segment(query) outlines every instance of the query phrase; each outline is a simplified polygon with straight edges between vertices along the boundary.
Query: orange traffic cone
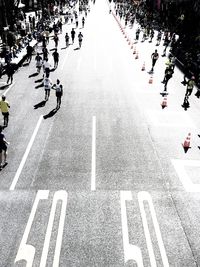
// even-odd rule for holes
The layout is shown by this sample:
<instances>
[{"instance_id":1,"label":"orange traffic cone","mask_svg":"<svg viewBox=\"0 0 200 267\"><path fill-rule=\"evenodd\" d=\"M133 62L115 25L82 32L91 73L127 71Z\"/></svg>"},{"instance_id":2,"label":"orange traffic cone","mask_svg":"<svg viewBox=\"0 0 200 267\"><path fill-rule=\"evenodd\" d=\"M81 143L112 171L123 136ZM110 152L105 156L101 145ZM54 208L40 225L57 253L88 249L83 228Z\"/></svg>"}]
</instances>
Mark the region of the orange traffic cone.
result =
<instances>
[{"instance_id":1,"label":"orange traffic cone","mask_svg":"<svg viewBox=\"0 0 200 267\"><path fill-rule=\"evenodd\" d=\"M140 58L139 57L139 55L137 51L135 58L136 59Z\"/></svg>"},{"instance_id":2,"label":"orange traffic cone","mask_svg":"<svg viewBox=\"0 0 200 267\"><path fill-rule=\"evenodd\" d=\"M191 133L188 133L188 135L185 140L183 144L182 145L184 149L184 152L187 153L188 149L191 148L190 145Z\"/></svg>"},{"instance_id":3,"label":"orange traffic cone","mask_svg":"<svg viewBox=\"0 0 200 267\"><path fill-rule=\"evenodd\" d=\"M144 62L141 70L144 71L145 71L145 62Z\"/></svg>"},{"instance_id":4,"label":"orange traffic cone","mask_svg":"<svg viewBox=\"0 0 200 267\"><path fill-rule=\"evenodd\" d=\"M161 104L163 110L166 106L167 108L167 97L164 97L164 98Z\"/></svg>"},{"instance_id":5,"label":"orange traffic cone","mask_svg":"<svg viewBox=\"0 0 200 267\"><path fill-rule=\"evenodd\" d=\"M153 82L153 73L150 77L149 82L149 84L152 84Z\"/></svg>"},{"instance_id":6,"label":"orange traffic cone","mask_svg":"<svg viewBox=\"0 0 200 267\"><path fill-rule=\"evenodd\" d=\"M136 54L136 48L135 46L133 53L134 54Z\"/></svg>"}]
</instances>

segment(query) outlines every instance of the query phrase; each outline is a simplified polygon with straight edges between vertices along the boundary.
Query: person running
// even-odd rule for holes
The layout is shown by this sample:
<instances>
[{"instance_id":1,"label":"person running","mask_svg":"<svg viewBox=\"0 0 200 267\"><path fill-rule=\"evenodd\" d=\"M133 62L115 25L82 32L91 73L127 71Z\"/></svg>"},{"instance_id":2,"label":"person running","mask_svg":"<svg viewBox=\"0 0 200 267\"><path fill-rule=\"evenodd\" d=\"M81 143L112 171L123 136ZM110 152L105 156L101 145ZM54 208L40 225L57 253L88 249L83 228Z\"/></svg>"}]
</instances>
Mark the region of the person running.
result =
<instances>
[{"instance_id":1,"label":"person running","mask_svg":"<svg viewBox=\"0 0 200 267\"><path fill-rule=\"evenodd\" d=\"M29 45L31 44L29 42L26 48L27 52L27 54L26 55L28 63L30 64L30 63L32 59L33 47Z\"/></svg>"},{"instance_id":2,"label":"person running","mask_svg":"<svg viewBox=\"0 0 200 267\"><path fill-rule=\"evenodd\" d=\"M69 45L69 36L67 32L65 36L66 47L70 46Z\"/></svg>"},{"instance_id":3,"label":"person running","mask_svg":"<svg viewBox=\"0 0 200 267\"><path fill-rule=\"evenodd\" d=\"M78 38L79 44L79 48L81 48L83 38L83 34L80 32L79 31Z\"/></svg>"},{"instance_id":4,"label":"person running","mask_svg":"<svg viewBox=\"0 0 200 267\"><path fill-rule=\"evenodd\" d=\"M54 59L54 68L57 68L59 59L59 52L58 54L57 50L56 48L52 55Z\"/></svg>"},{"instance_id":5,"label":"person running","mask_svg":"<svg viewBox=\"0 0 200 267\"><path fill-rule=\"evenodd\" d=\"M1 171L3 167L7 165L7 145L9 145L9 142L7 141L3 132L3 126L0 125L0 169ZM4 158L4 162L3 164L3 160Z\"/></svg>"},{"instance_id":6,"label":"person running","mask_svg":"<svg viewBox=\"0 0 200 267\"><path fill-rule=\"evenodd\" d=\"M43 70L46 75L46 76L50 74L51 66L49 62L48 61L48 57L43 63Z\"/></svg>"},{"instance_id":7,"label":"person running","mask_svg":"<svg viewBox=\"0 0 200 267\"><path fill-rule=\"evenodd\" d=\"M159 55L157 51L157 48L154 53L153 52L151 56L152 62L152 67L150 72L153 72L154 71L154 67L156 63L157 59L158 61Z\"/></svg>"},{"instance_id":8,"label":"person running","mask_svg":"<svg viewBox=\"0 0 200 267\"><path fill-rule=\"evenodd\" d=\"M45 91L45 101L48 101L50 95L50 91L52 86L52 82L50 78L49 79L49 74L47 74L46 77L45 77L43 82Z\"/></svg>"},{"instance_id":9,"label":"person running","mask_svg":"<svg viewBox=\"0 0 200 267\"><path fill-rule=\"evenodd\" d=\"M59 39L57 34L56 33L53 39L55 43L55 46L57 49L58 45Z\"/></svg>"},{"instance_id":10,"label":"person running","mask_svg":"<svg viewBox=\"0 0 200 267\"><path fill-rule=\"evenodd\" d=\"M83 16L82 21L82 28L84 28L85 22L85 18Z\"/></svg>"},{"instance_id":11,"label":"person running","mask_svg":"<svg viewBox=\"0 0 200 267\"><path fill-rule=\"evenodd\" d=\"M46 46L42 48L43 56L43 60L47 60L49 52L48 51L47 47Z\"/></svg>"},{"instance_id":12,"label":"person running","mask_svg":"<svg viewBox=\"0 0 200 267\"><path fill-rule=\"evenodd\" d=\"M6 101L6 95L5 97L3 94L2 99L0 102L0 107L4 120L4 127L7 127L8 126L9 116L9 110L10 106L8 101Z\"/></svg>"},{"instance_id":13,"label":"person running","mask_svg":"<svg viewBox=\"0 0 200 267\"><path fill-rule=\"evenodd\" d=\"M162 35L162 31L160 29L157 35L157 42L156 46L159 46L161 41Z\"/></svg>"},{"instance_id":14,"label":"person running","mask_svg":"<svg viewBox=\"0 0 200 267\"><path fill-rule=\"evenodd\" d=\"M171 65L167 66L167 67L165 71L165 76L162 82L163 84L164 82L164 91L167 91L167 87L168 81L172 78L174 71Z\"/></svg>"},{"instance_id":15,"label":"person running","mask_svg":"<svg viewBox=\"0 0 200 267\"><path fill-rule=\"evenodd\" d=\"M189 97L192 93L195 83L195 77L193 76L192 75L191 79L188 80L187 85L185 96L188 96Z\"/></svg>"},{"instance_id":16,"label":"person running","mask_svg":"<svg viewBox=\"0 0 200 267\"><path fill-rule=\"evenodd\" d=\"M61 80L57 79L57 83L53 85L53 86L52 88L56 90L57 104L56 110L57 109L59 109L61 104L61 100L63 93L63 87L61 83L60 85L60 81Z\"/></svg>"},{"instance_id":17,"label":"person running","mask_svg":"<svg viewBox=\"0 0 200 267\"><path fill-rule=\"evenodd\" d=\"M38 52L35 58L36 62L36 65L37 73L41 73L40 72L42 65L42 58L39 54Z\"/></svg>"},{"instance_id":18,"label":"person running","mask_svg":"<svg viewBox=\"0 0 200 267\"><path fill-rule=\"evenodd\" d=\"M13 77L14 71L15 73L14 66L12 64L8 63L6 66L6 73L8 77L7 81L7 85L11 79L11 85L13 81Z\"/></svg>"},{"instance_id":19,"label":"person running","mask_svg":"<svg viewBox=\"0 0 200 267\"><path fill-rule=\"evenodd\" d=\"M74 43L75 36L76 32L75 32L74 28L72 28L71 33L72 43Z\"/></svg>"}]
</instances>

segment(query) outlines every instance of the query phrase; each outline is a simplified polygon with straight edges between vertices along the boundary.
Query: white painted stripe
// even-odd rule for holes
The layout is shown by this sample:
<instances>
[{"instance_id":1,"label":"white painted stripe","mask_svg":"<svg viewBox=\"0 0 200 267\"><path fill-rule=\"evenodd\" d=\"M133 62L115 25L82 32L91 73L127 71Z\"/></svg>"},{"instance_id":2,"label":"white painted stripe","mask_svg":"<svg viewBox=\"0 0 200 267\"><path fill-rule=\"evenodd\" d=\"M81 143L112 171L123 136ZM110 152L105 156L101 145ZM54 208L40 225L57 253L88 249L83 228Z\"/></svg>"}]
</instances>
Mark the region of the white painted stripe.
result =
<instances>
[{"instance_id":1,"label":"white painted stripe","mask_svg":"<svg viewBox=\"0 0 200 267\"><path fill-rule=\"evenodd\" d=\"M48 199L49 194L49 190L39 190L37 193L31 212L25 229L19 248L15 259L15 263L22 260L26 261L26 267L32 267L36 250L34 246L27 244L28 238L33 222L36 212L38 205L40 200L44 200Z\"/></svg>"},{"instance_id":2,"label":"white painted stripe","mask_svg":"<svg viewBox=\"0 0 200 267\"><path fill-rule=\"evenodd\" d=\"M159 226L157 219L156 214L151 196L148 192L143 191L138 193L138 200L141 214L144 230L145 235L146 239L147 247L148 248L151 265L153 267L157 267L156 261L153 249L153 247L149 230L148 225L145 209L144 205L144 201L147 201L148 203L151 214L154 227L161 256L163 264L164 267L169 267L168 259L166 253L163 242Z\"/></svg>"},{"instance_id":3,"label":"white painted stripe","mask_svg":"<svg viewBox=\"0 0 200 267\"><path fill-rule=\"evenodd\" d=\"M4 95L6 96L6 95L13 86L14 86L15 82L13 83L9 86L10 87L6 89L4 93L1 94Z\"/></svg>"},{"instance_id":4,"label":"white painted stripe","mask_svg":"<svg viewBox=\"0 0 200 267\"><path fill-rule=\"evenodd\" d=\"M38 121L34 131L27 147L20 164L14 178L12 183L9 189L10 190L14 190L19 178L26 161L32 146L38 131L43 118L43 115L41 115Z\"/></svg>"},{"instance_id":5,"label":"white painted stripe","mask_svg":"<svg viewBox=\"0 0 200 267\"><path fill-rule=\"evenodd\" d=\"M143 262L141 250L138 246L130 244L129 241L128 227L127 216L126 205L126 201L130 201L132 200L132 196L130 191L120 191L121 212L122 231L123 240L124 256L125 263L129 261L130 260L134 260L137 264L138 267L143 267Z\"/></svg>"},{"instance_id":6,"label":"white painted stripe","mask_svg":"<svg viewBox=\"0 0 200 267\"><path fill-rule=\"evenodd\" d=\"M91 191L95 191L96 189L96 116L93 116L92 125L92 155L91 172Z\"/></svg>"},{"instance_id":7,"label":"white painted stripe","mask_svg":"<svg viewBox=\"0 0 200 267\"><path fill-rule=\"evenodd\" d=\"M200 184L197 184L193 183L188 174L186 171L185 167L190 166L188 167L193 167L194 170L194 167L200 167L200 160L186 160L172 159L171 161L176 171L183 186L187 193L188 192L200 192Z\"/></svg>"},{"instance_id":8,"label":"white painted stripe","mask_svg":"<svg viewBox=\"0 0 200 267\"><path fill-rule=\"evenodd\" d=\"M61 70L63 70L67 59L69 54L69 47L66 49L68 49L65 56L62 66L61 65Z\"/></svg>"}]
</instances>

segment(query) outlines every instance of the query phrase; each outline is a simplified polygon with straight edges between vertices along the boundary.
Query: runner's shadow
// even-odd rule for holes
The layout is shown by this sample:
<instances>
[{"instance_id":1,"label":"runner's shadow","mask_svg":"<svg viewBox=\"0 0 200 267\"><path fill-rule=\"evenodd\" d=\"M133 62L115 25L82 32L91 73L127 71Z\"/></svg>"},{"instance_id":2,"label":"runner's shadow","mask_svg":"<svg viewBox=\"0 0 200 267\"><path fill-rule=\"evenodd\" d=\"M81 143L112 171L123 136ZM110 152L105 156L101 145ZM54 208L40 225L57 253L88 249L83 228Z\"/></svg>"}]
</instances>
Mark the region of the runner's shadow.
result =
<instances>
[{"instance_id":1,"label":"runner's shadow","mask_svg":"<svg viewBox=\"0 0 200 267\"><path fill-rule=\"evenodd\" d=\"M35 85L35 89L37 89L44 86L44 84L42 83L40 84L36 86Z\"/></svg>"},{"instance_id":2,"label":"runner's shadow","mask_svg":"<svg viewBox=\"0 0 200 267\"><path fill-rule=\"evenodd\" d=\"M54 48L50 49L50 51L55 51L56 49L57 48Z\"/></svg>"},{"instance_id":3,"label":"runner's shadow","mask_svg":"<svg viewBox=\"0 0 200 267\"><path fill-rule=\"evenodd\" d=\"M43 78L36 80L35 83L38 83L43 81Z\"/></svg>"},{"instance_id":4,"label":"runner's shadow","mask_svg":"<svg viewBox=\"0 0 200 267\"><path fill-rule=\"evenodd\" d=\"M39 107L44 107L46 103L46 101L44 100L40 102L35 105L34 104L34 109L41 108Z\"/></svg>"},{"instance_id":5,"label":"runner's shadow","mask_svg":"<svg viewBox=\"0 0 200 267\"><path fill-rule=\"evenodd\" d=\"M57 113L58 109L56 108L55 108L52 110L47 114L42 117L45 119L52 117Z\"/></svg>"},{"instance_id":6,"label":"runner's shadow","mask_svg":"<svg viewBox=\"0 0 200 267\"><path fill-rule=\"evenodd\" d=\"M28 78L35 77L40 73L37 72L35 73L34 73L28 76L30 77Z\"/></svg>"},{"instance_id":7,"label":"runner's shadow","mask_svg":"<svg viewBox=\"0 0 200 267\"><path fill-rule=\"evenodd\" d=\"M78 47L74 49L74 51L79 50L81 49Z\"/></svg>"},{"instance_id":8,"label":"runner's shadow","mask_svg":"<svg viewBox=\"0 0 200 267\"><path fill-rule=\"evenodd\" d=\"M9 84L6 84L2 86L1 85L0 90L3 90L9 87Z\"/></svg>"}]
</instances>

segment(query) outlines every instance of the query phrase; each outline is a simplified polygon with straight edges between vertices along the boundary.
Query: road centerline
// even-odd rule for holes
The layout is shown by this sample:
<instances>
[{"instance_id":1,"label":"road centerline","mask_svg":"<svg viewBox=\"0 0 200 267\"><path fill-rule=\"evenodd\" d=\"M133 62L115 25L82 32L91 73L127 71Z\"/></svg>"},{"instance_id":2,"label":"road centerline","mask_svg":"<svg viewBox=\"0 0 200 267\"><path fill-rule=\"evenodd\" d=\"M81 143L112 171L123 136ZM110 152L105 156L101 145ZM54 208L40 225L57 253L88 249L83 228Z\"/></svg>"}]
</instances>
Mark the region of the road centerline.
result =
<instances>
[{"instance_id":1,"label":"road centerline","mask_svg":"<svg viewBox=\"0 0 200 267\"><path fill-rule=\"evenodd\" d=\"M91 170L91 191L95 191L96 189L96 116L93 116L92 123L92 153Z\"/></svg>"}]
</instances>

